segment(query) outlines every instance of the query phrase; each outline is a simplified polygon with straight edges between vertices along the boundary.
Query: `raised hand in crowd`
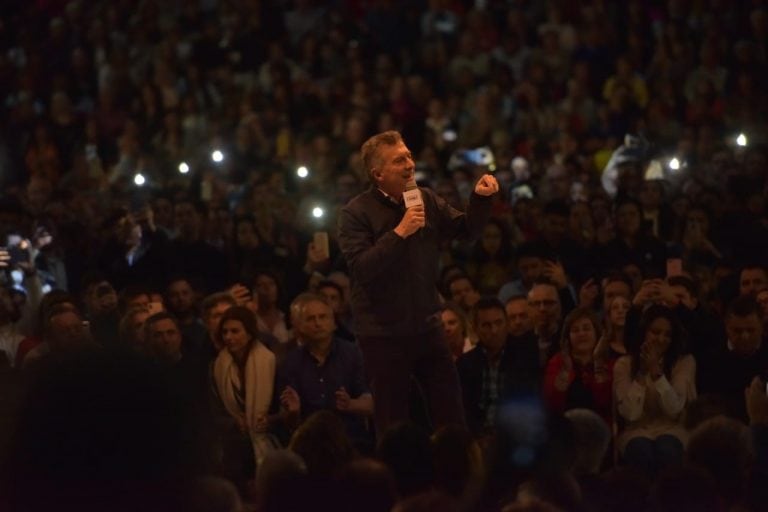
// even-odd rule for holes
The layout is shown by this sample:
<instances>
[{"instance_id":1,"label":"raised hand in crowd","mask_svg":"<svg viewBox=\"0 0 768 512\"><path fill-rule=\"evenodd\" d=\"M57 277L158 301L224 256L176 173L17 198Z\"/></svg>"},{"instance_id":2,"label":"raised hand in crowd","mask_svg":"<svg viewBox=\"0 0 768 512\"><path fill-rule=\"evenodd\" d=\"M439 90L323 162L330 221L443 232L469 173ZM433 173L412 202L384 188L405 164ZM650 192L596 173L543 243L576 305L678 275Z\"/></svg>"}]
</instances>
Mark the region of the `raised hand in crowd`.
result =
<instances>
[{"instance_id":1,"label":"raised hand in crowd","mask_svg":"<svg viewBox=\"0 0 768 512\"><path fill-rule=\"evenodd\" d=\"M542 274L560 289L565 288L568 282L564 267L561 262L548 260L544 262L544 268Z\"/></svg>"}]
</instances>

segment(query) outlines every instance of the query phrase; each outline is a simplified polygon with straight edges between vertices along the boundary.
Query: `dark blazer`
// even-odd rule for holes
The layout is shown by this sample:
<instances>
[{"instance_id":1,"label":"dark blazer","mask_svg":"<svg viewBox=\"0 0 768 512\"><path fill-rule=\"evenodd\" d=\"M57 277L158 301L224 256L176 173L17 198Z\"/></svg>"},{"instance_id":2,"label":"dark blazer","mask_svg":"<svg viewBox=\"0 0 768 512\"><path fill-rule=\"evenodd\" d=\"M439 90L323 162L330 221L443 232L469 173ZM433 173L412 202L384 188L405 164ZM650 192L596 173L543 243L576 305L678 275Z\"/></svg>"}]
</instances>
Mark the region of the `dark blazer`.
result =
<instances>
[{"instance_id":1,"label":"dark blazer","mask_svg":"<svg viewBox=\"0 0 768 512\"><path fill-rule=\"evenodd\" d=\"M349 268L352 284L351 303L356 323L355 336L401 336L427 332L441 326L439 315L440 305L437 289L439 275L438 262L441 242L458 237L477 237L490 216L491 197L483 197L473 194L466 214L455 209L430 189L421 188L426 215L426 226L404 240L393 231L405 214L405 207L394 202L372 187L350 201L341 211L339 229L339 243Z\"/></svg>"},{"instance_id":2,"label":"dark blazer","mask_svg":"<svg viewBox=\"0 0 768 512\"><path fill-rule=\"evenodd\" d=\"M517 397L538 396L540 385L539 354L536 343L513 342L509 337L499 364L499 370L503 375L501 379L502 385L500 392L501 403ZM462 388L464 405L467 423L471 431L477 435L482 433L487 412L482 408L481 401L483 385L483 375L488 363L485 349L479 345L457 359L457 366Z\"/></svg>"}]
</instances>

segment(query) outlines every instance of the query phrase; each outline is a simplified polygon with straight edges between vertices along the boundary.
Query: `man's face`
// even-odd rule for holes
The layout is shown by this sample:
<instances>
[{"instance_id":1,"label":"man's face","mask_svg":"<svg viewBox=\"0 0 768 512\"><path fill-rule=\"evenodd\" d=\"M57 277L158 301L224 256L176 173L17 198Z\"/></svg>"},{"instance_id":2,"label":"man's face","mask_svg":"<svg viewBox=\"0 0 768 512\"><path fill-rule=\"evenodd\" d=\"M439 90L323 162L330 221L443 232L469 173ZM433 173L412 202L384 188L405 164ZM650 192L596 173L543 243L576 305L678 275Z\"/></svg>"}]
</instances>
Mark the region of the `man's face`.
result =
<instances>
[{"instance_id":1,"label":"man's face","mask_svg":"<svg viewBox=\"0 0 768 512\"><path fill-rule=\"evenodd\" d=\"M505 306L508 322L508 331L511 336L521 336L529 332L533 329L533 321L530 307L526 299L522 299L509 301Z\"/></svg>"},{"instance_id":2,"label":"man's face","mask_svg":"<svg viewBox=\"0 0 768 512\"><path fill-rule=\"evenodd\" d=\"M260 304L267 305L271 305L277 303L278 289L277 284L271 276L265 275L260 275L256 278L255 285L255 290Z\"/></svg>"},{"instance_id":3,"label":"man's face","mask_svg":"<svg viewBox=\"0 0 768 512\"><path fill-rule=\"evenodd\" d=\"M472 307L476 301L477 292L472 285L469 279L465 278L461 278L453 281L450 285L451 299L464 308L468 309Z\"/></svg>"},{"instance_id":4,"label":"man's face","mask_svg":"<svg viewBox=\"0 0 768 512\"><path fill-rule=\"evenodd\" d=\"M116 308L118 300L117 294L111 284L105 280L89 288L86 295L86 305L90 315L96 316L108 313Z\"/></svg>"},{"instance_id":5,"label":"man's face","mask_svg":"<svg viewBox=\"0 0 768 512\"><path fill-rule=\"evenodd\" d=\"M176 205L174 209L174 220L175 226L181 236L185 238L192 238L196 236L201 221L200 216L195 209L192 204L184 202Z\"/></svg>"},{"instance_id":6,"label":"man's face","mask_svg":"<svg viewBox=\"0 0 768 512\"><path fill-rule=\"evenodd\" d=\"M752 355L760 346L762 341L763 327L757 314L753 314L745 316L740 316L731 314L727 316L725 323L728 339L736 352L746 355Z\"/></svg>"},{"instance_id":7,"label":"man's face","mask_svg":"<svg viewBox=\"0 0 768 512\"><path fill-rule=\"evenodd\" d=\"M749 295L756 296L757 293L763 289L768 288L768 277L763 269L759 268L745 268L740 275L740 295L744 296Z\"/></svg>"},{"instance_id":8,"label":"man's face","mask_svg":"<svg viewBox=\"0 0 768 512\"><path fill-rule=\"evenodd\" d=\"M331 308L327 304L314 300L305 304L302 312L300 321L297 327L297 331L305 343L319 343L331 340L336 326Z\"/></svg>"},{"instance_id":9,"label":"man's face","mask_svg":"<svg viewBox=\"0 0 768 512\"><path fill-rule=\"evenodd\" d=\"M401 198L405 189L406 183L412 178L415 168L415 164L411 152L403 142L393 145L383 145L378 148L376 162L376 166L372 171L374 179L378 187L387 194L397 199Z\"/></svg>"},{"instance_id":10,"label":"man's face","mask_svg":"<svg viewBox=\"0 0 768 512\"><path fill-rule=\"evenodd\" d=\"M492 352L496 352L502 348L506 342L508 332L507 321L504 310L495 308L478 310L475 318L478 341L481 345Z\"/></svg>"},{"instance_id":11,"label":"man's face","mask_svg":"<svg viewBox=\"0 0 768 512\"><path fill-rule=\"evenodd\" d=\"M544 268L544 262L542 258L529 256L519 258L517 268L524 286L529 287L531 286L533 282L541 276Z\"/></svg>"},{"instance_id":12,"label":"man's face","mask_svg":"<svg viewBox=\"0 0 768 512\"><path fill-rule=\"evenodd\" d=\"M545 216L544 229L544 236L549 240L560 240L565 237L568 226L568 217L555 214L549 214Z\"/></svg>"},{"instance_id":13,"label":"man's face","mask_svg":"<svg viewBox=\"0 0 768 512\"><path fill-rule=\"evenodd\" d=\"M558 294L554 286L547 284L536 284L530 291L528 297L528 302L534 313L534 325L540 329L555 326L560 322L561 308Z\"/></svg>"},{"instance_id":14,"label":"man's face","mask_svg":"<svg viewBox=\"0 0 768 512\"><path fill-rule=\"evenodd\" d=\"M188 282L184 280L172 282L168 288L168 306L171 311L176 314L185 314L192 310L194 302L194 297L192 288Z\"/></svg>"},{"instance_id":15,"label":"man's face","mask_svg":"<svg viewBox=\"0 0 768 512\"><path fill-rule=\"evenodd\" d=\"M161 358L172 360L178 357L181 351L182 339L181 333L175 322L170 319L166 318L153 322L149 327L149 343L154 353Z\"/></svg>"},{"instance_id":16,"label":"man's face","mask_svg":"<svg viewBox=\"0 0 768 512\"><path fill-rule=\"evenodd\" d=\"M82 345L85 340L85 334L82 320L78 314L73 311L65 311L50 318L50 332L48 340L52 347L56 349L63 350L74 349Z\"/></svg>"},{"instance_id":17,"label":"man's face","mask_svg":"<svg viewBox=\"0 0 768 512\"><path fill-rule=\"evenodd\" d=\"M640 213L636 205L632 203L627 203L619 207L616 213L616 224L619 233L623 235L634 235L639 231L641 223Z\"/></svg>"},{"instance_id":18,"label":"man's face","mask_svg":"<svg viewBox=\"0 0 768 512\"><path fill-rule=\"evenodd\" d=\"M687 288L681 285L670 286L671 291L680 303L684 305L687 309L692 310L696 308L698 304L696 298L691 295Z\"/></svg>"},{"instance_id":19,"label":"man's face","mask_svg":"<svg viewBox=\"0 0 768 512\"><path fill-rule=\"evenodd\" d=\"M134 341L137 345L142 346L145 344L145 333L144 329L146 320L150 316L148 312L144 311L140 311L135 313L131 319L130 326Z\"/></svg>"},{"instance_id":20,"label":"man's face","mask_svg":"<svg viewBox=\"0 0 768 512\"><path fill-rule=\"evenodd\" d=\"M232 305L227 302L219 302L212 307L206 314L205 323L207 331L215 344L218 342L218 334L220 321L223 315Z\"/></svg>"},{"instance_id":21,"label":"man's face","mask_svg":"<svg viewBox=\"0 0 768 512\"><path fill-rule=\"evenodd\" d=\"M319 294L324 297L331 307L333 311L336 315L340 314L343 310L343 301L341 295L338 290L330 286L326 286L318 290Z\"/></svg>"},{"instance_id":22,"label":"man's face","mask_svg":"<svg viewBox=\"0 0 768 512\"><path fill-rule=\"evenodd\" d=\"M660 186L658 183L650 181L645 181L642 186L640 192L640 200L644 208L651 209L657 208L661 202L662 198Z\"/></svg>"}]
</instances>

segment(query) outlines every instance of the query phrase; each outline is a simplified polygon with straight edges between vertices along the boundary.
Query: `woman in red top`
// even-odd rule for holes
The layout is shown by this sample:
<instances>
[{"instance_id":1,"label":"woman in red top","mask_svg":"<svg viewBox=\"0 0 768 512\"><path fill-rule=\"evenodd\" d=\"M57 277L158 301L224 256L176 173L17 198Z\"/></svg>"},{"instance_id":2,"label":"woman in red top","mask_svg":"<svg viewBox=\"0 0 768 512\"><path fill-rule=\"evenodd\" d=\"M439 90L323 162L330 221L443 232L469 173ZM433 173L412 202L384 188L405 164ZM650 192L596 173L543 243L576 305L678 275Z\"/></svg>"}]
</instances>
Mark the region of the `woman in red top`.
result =
<instances>
[{"instance_id":1,"label":"woman in red top","mask_svg":"<svg viewBox=\"0 0 768 512\"><path fill-rule=\"evenodd\" d=\"M544 399L553 412L561 413L572 408L585 408L593 410L599 414L610 424L612 379L604 356L595 354L600 328L597 318L589 308L576 308L565 319L561 344L561 351L553 356L547 364L544 382Z\"/></svg>"}]
</instances>

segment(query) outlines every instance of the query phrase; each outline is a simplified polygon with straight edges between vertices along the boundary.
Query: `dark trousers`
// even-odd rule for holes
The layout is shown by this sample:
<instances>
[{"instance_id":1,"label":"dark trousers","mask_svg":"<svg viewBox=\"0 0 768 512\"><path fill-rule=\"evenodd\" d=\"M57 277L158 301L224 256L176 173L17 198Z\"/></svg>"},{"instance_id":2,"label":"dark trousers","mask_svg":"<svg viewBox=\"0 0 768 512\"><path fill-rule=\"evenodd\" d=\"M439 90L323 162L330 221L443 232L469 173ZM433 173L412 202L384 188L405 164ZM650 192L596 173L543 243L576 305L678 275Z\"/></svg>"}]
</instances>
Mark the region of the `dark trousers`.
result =
<instances>
[{"instance_id":1,"label":"dark trousers","mask_svg":"<svg viewBox=\"0 0 768 512\"><path fill-rule=\"evenodd\" d=\"M676 437L671 435L662 435L654 439L640 437L632 439L628 442L624 450L623 459L626 464L641 470L653 478L658 472L667 467L681 464L684 453L683 443Z\"/></svg>"},{"instance_id":2,"label":"dark trousers","mask_svg":"<svg viewBox=\"0 0 768 512\"><path fill-rule=\"evenodd\" d=\"M435 429L447 424L465 424L461 390L457 372L447 345L440 330L435 330L421 335L390 337L371 337L359 336L358 340L363 354L366 372L374 398L376 431L378 438L393 424L409 419L409 393L411 389L411 375L418 380L428 403L432 423Z\"/></svg>"}]
</instances>

